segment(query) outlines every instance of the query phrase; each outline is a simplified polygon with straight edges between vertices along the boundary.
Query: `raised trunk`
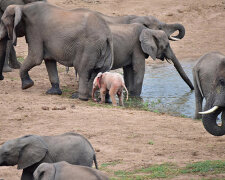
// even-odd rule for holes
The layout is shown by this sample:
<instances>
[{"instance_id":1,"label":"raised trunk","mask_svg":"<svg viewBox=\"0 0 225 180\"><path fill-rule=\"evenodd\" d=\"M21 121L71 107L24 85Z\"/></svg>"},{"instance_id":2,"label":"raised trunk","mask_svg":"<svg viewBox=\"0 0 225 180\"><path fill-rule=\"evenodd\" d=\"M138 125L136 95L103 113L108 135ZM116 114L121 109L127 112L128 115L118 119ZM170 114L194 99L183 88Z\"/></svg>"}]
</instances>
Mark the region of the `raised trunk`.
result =
<instances>
[{"instance_id":1,"label":"raised trunk","mask_svg":"<svg viewBox=\"0 0 225 180\"><path fill-rule=\"evenodd\" d=\"M6 38L1 40L0 41L0 80L3 80L4 78L3 73L2 75L4 63L5 61L6 49L7 43L7 39Z\"/></svg>"},{"instance_id":2,"label":"raised trunk","mask_svg":"<svg viewBox=\"0 0 225 180\"><path fill-rule=\"evenodd\" d=\"M218 110L213 113L209 114L207 114L203 115L202 121L205 129L211 134L215 136L223 136L225 133L225 109L223 109L219 108ZM222 120L222 124L223 125L219 126L216 121L218 116L222 111L221 122ZM206 108L205 109L206 111Z\"/></svg>"},{"instance_id":3,"label":"raised trunk","mask_svg":"<svg viewBox=\"0 0 225 180\"><path fill-rule=\"evenodd\" d=\"M169 46L166 54L166 56L167 58L172 60L172 61L174 65L174 66L182 78L187 84L190 88L192 90L194 90L194 87L190 80L187 76L178 60L174 54L171 48Z\"/></svg>"},{"instance_id":4,"label":"raised trunk","mask_svg":"<svg viewBox=\"0 0 225 180\"><path fill-rule=\"evenodd\" d=\"M167 24L167 27L165 28L168 28L168 36L169 38L171 34L172 35L175 31L177 31L178 29L179 33L177 36L171 36L174 38L178 39L182 39L185 35L185 29L183 25L181 24Z\"/></svg>"}]
</instances>

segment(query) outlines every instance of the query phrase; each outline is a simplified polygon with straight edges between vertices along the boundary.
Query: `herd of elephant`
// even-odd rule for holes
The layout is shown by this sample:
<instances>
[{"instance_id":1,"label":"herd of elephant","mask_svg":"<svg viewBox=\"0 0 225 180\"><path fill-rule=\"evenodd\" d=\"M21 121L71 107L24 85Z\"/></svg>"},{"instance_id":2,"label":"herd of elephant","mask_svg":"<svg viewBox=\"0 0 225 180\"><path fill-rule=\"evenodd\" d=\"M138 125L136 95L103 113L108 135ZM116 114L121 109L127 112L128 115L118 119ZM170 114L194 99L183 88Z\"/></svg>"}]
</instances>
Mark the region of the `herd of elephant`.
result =
<instances>
[{"instance_id":1,"label":"herd of elephant","mask_svg":"<svg viewBox=\"0 0 225 180\"><path fill-rule=\"evenodd\" d=\"M56 95L62 95L60 87L57 66L57 62L68 67L74 67L79 76L79 84L78 93L72 95L82 100L87 100L92 94L93 81L98 73L120 68L123 68L124 81L130 96L137 97L141 95L142 87L145 71L145 60L150 56L153 60L157 59L171 61L181 77L191 89L195 91L196 107L195 118L202 118L205 129L211 134L217 136L225 135L225 56L218 52L212 52L205 55L200 58L193 69L194 87L175 55L170 45L169 40L176 41L182 39L185 35L185 27L181 24L168 24L160 21L152 16L138 16L134 15L118 16L108 16L98 12L82 8L70 10L66 10L48 3L46 0L0 0L0 15L1 19L0 30L0 80L4 79L3 72L10 71L11 68L19 68L22 85L22 89L28 89L35 84L30 77L28 72L35 66L40 65L44 59L51 86L51 88L45 93ZM95 179L109 179L99 171L89 168L70 165L71 164L83 165L91 167L94 160L97 169L97 163L94 151L91 145L85 138L80 135L68 133L58 136L51 137L43 136L26 136L5 142L0 149L0 166L8 166L18 164L18 168L23 169L22 180L39 179L53 179L57 176L62 179L72 179L75 171L81 174L79 179L85 179L89 176ZM28 46L28 55L22 64L17 61L14 47L17 43L17 37L23 37L24 35ZM61 141L65 137L64 144L57 148L57 141ZM221 117L222 125L217 124L218 115L222 113ZM207 99L202 113L202 106L203 98ZM179 31L178 35L172 36L175 31ZM43 161L48 163L40 165ZM66 162L59 163L59 161L68 161ZM56 163L51 165L47 162ZM60 173L57 175L57 168ZM74 144L71 142L74 138Z\"/></svg>"}]
</instances>

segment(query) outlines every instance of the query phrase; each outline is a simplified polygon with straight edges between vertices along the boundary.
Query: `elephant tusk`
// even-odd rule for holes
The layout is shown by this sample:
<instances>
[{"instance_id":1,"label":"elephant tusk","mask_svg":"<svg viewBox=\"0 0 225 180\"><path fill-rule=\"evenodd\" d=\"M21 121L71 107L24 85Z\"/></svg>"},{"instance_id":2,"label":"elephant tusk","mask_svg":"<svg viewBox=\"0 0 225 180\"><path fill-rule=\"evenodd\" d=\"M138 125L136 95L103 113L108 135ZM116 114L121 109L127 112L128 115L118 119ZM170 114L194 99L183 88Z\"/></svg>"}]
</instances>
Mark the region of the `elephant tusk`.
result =
<instances>
[{"instance_id":1,"label":"elephant tusk","mask_svg":"<svg viewBox=\"0 0 225 180\"><path fill-rule=\"evenodd\" d=\"M181 40L178 38L174 38L176 37L169 36L169 40L177 41Z\"/></svg>"},{"instance_id":2,"label":"elephant tusk","mask_svg":"<svg viewBox=\"0 0 225 180\"><path fill-rule=\"evenodd\" d=\"M208 110L203 112L199 112L199 114L209 114L215 111L220 107L218 106L214 106L214 107Z\"/></svg>"}]
</instances>

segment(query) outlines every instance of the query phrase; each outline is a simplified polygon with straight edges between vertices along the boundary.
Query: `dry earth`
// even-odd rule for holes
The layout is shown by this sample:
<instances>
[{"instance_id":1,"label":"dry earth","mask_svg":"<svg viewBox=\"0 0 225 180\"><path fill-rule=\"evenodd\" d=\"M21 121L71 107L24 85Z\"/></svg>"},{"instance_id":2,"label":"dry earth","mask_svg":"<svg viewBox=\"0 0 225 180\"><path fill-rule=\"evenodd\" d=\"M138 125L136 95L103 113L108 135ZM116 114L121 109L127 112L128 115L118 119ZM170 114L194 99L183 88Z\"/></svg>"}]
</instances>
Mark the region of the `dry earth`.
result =
<instances>
[{"instance_id":1,"label":"dry earth","mask_svg":"<svg viewBox=\"0 0 225 180\"><path fill-rule=\"evenodd\" d=\"M5 74L5 80L0 82L0 144L7 140L28 134L49 135L55 135L70 131L82 134L88 138L96 150L99 164L116 161L120 161L120 163L110 168L114 170L132 170L141 167L149 166L153 164L161 164L167 162L172 162L180 166L193 162L208 160L225 160L225 155L224 151L225 143L225 137L213 137L205 131L201 122L191 119L161 115L150 112L120 108L109 108L94 106L90 106L90 102L82 102L78 100L69 99L68 96L49 96L44 93L50 86L44 64L31 70L30 74L36 85L25 91L21 91L21 83L18 74L18 70ZM66 8L86 7L110 15L124 15L128 14L147 15L153 15L163 21L170 23L178 22L183 24L186 29L186 34L185 38L178 42L172 42L173 49L179 59L195 59L207 52L216 50L224 53L225 41L225 0L219 0L128 0L49 0L49 2ZM65 73L64 67L60 66L59 73L61 84L64 90L64 94L69 94L68 90L76 88L73 72ZM20 180L21 171L16 170L16 167L0 167L0 179L11 180ZM23 39L18 42L17 51L18 56L26 57L27 51L27 47ZM203 177L197 176L193 176L189 177L184 175L175 179L197 179ZM215 175L209 178L218 178L225 179L225 174ZM64 110L53 110L61 107ZM153 141L153 146L148 143ZM50 110L44 110L47 106Z\"/></svg>"}]
</instances>

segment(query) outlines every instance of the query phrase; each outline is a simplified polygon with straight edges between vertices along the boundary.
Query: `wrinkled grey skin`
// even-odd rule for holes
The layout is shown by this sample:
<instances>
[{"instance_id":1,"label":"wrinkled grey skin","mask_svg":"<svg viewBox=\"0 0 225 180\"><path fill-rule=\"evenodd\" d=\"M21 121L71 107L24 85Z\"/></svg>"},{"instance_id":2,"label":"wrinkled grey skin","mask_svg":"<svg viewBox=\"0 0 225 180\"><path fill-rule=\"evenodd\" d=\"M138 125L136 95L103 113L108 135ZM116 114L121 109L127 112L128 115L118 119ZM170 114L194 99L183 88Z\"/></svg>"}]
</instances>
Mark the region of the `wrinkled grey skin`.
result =
<instances>
[{"instance_id":1,"label":"wrinkled grey skin","mask_svg":"<svg viewBox=\"0 0 225 180\"><path fill-rule=\"evenodd\" d=\"M16 55L16 53L11 41L8 41L7 44L7 48L6 52L5 61L4 65L3 72L10 72L11 70L11 68L18 69L20 68L20 64L17 60ZM3 13L8 6L13 4L22 5L29 3L35 2L38 1L47 1L45 0L0 0L0 20L1 18ZM9 63L11 64L8 64Z\"/></svg>"},{"instance_id":2,"label":"wrinkled grey skin","mask_svg":"<svg viewBox=\"0 0 225 180\"><path fill-rule=\"evenodd\" d=\"M72 165L64 161L60 162L54 163L43 163L37 167L37 168L33 174L34 178L34 180L109 180L109 178L104 174L98 170L89 167L74 165Z\"/></svg>"},{"instance_id":3,"label":"wrinkled grey skin","mask_svg":"<svg viewBox=\"0 0 225 180\"><path fill-rule=\"evenodd\" d=\"M185 29L183 25L181 24L176 23L172 24L167 24L158 20L158 19L153 16L138 16L134 15L120 16L108 16L101 13L98 14L103 17L106 21L107 23L112 24L126 24L139 23L150 29L157 30L161 30L165 32L170 40L174 40L170 38L171 36L175 31L179 31L178 35L176 36L172 36L173 37L178 39L178 40L183 38L185 35Z\"/></svg>"},{"instance_id":4,"label":"wrinkled grey skin","mask_svg":"<svg viewBox=\"0 0 225 180\"><path fill-rule=\"evenodd\" d=\"M206 130L211 134L215 136L221 136L225 134L225 56L218 52L210 52L200 57L197 63L193 69L193 73L195 92L196 109L195 114L195 118L199 119L202 118L203 124ZM208 114L204 114L203 116L197 113L202 111L202 104L204 97L206 101L204 111L211 109L214 106L219 106L219 109L212 113ZM216 122L217 118L220 113L222 113L221 120L222 118L222 126L218 126Z\"/></svg>"},{"instance_id":5,"label":"wrinkled grey skin","mask_svg":"<svg viewBox=\"0 0 225 180\"><path fill-rule=\"evenodd\" d=\"M56 162L65 161L71 164L87 166L91 167L94 161L97 169L97 163L95 153L93 148L88 140L82 136L78 134L72 133L66 133L61 135L55 136L44 136L30 135L7 141L0 148L0 166L11 166L18 165L18 169L23 169L21 180L33 180L33 173L38 166L39 165L44 162L52 163Z\"/></svg>"},{"instance_id":6,"label":"wrinkled grey skin","mask_svg":"<svg viewBox=\"0 0 225 180\"><path fill-rule=\"evenodd\" d=\"M140 96L141 93L145 70L145 59L151 56L151 58L155 60L157 58L162 60L167 59L172 61L176 69L180 75L190 88L192 89L194 88L191 82L187 76L179 62L170 46L168 38L164 31L157 30L153 30L149 29L142 25L137 23L132 24L113 24L109 26L113 35L114 53L114 63L112 69L123 68L124 74L125 84L129 92L129 96Z\"/></svg>"},{"instance_id":7,"label":"wrinkled grey skin","mask_svg":"<svg viewBox=\"0 0 225 180\"><path fill-rule=\"evenodd\" d=\"M20 69L20 75L22 83L22 89L26 89L33 86L34 82L29 77L28 71L36 65L40 65L44 58L52 88L47 91L47 94L61 94L62 92L59 87L59 81L56 63L57 62L66 66L74 67L78 73L80 79L79 82L79 98L82 100L87 100L91 94L92 83L94 78L100 70L102 72L108 71L112 67L113 61L113 51L112 36L109 28L105 21L95 12L78 10L66 10L44 2L38 2L19 6L17 5L8 7L2 17L2 22L0 26L0 39L4 40L4 39L8 32L9 39L13 40L15 45L17 36L21 36L25 35L26 40L28 44L28 55ZM67 16L67 19L59 18L63 16ZM25 28L27 32L21 33L24 29ZM2 60L0 58L0 66Z\"/></svg>"}]
</instances>

